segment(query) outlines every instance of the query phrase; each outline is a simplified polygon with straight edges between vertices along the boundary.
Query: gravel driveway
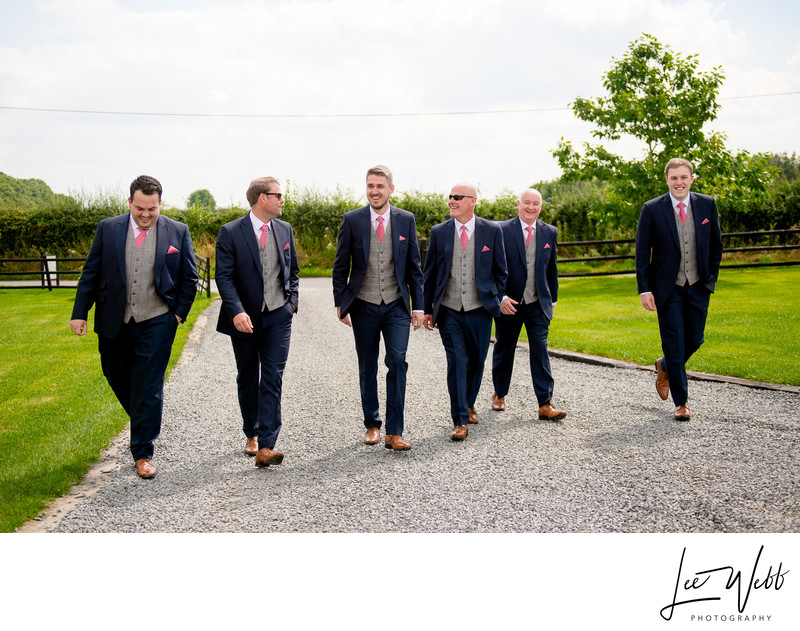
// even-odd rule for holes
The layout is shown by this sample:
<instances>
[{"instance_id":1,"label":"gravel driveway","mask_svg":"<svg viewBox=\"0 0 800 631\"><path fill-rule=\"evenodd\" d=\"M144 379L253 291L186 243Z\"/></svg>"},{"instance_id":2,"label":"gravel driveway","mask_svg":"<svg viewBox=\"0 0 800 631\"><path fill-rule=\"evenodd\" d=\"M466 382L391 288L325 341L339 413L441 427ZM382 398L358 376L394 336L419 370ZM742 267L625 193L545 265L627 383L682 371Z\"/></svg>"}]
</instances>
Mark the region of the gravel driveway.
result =
<instances>
[{"instance_id":1,"label":"gravel driveway","mask_svg":"<svg viewBox=\"0 0 800 631\"><path fill-rule=\"evenodd\" d=\"M300 309L295 321L283 392L283 427L277 447L287 455L282 466L259 469L241 452L244 442L236 395L234 360L229 339L215 331L219 302L208 308L206 325L188 346L166 387L163 431L156 445L157 478L146 482L136 476L123 434L94 470L103 481L96 492L82 499L48 531L65 532L798 532L800 528L800 471L798 453L800 395L711 382L690 382L693 418L688 424L671 421L672 406L655 395L653 372L605 367L554 359L555 404L569 413L563 423L537 421L526 350L518 350L507 412L491 412L491 348L477 407L481 420L464 443L453 443L445 378L445 356L438 332L413 331L409 347L405 438L413 444L412 451L395 453L380 446L364 446L353 332L335 319L330 279L301 279ZM379 384L386 372L380 365Z\"/></svg>"}]
</instances>

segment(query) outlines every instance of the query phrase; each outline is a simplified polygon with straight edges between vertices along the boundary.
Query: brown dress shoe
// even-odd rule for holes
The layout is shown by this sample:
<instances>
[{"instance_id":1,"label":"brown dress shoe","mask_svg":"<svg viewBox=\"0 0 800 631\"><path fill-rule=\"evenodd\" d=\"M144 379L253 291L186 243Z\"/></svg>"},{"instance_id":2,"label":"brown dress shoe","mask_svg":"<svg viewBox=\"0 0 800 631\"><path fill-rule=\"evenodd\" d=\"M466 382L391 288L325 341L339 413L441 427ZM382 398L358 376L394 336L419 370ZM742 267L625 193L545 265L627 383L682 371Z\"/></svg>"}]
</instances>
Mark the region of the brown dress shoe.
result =
<instances>
[{"instance_id":1,"label":"brown dress shoe","mask_svg":"<svg viewBox=\"0 0 800 631\"><path fill-rule=\"evenodd\" d=\"M406 450L411 449L411 444L406 441L399 435L387 435L385 439L385 448L389 449L398 450Z\"/></svg>"},{"instance_id":2,"label":"brown dress shoe","mask_svg":"<svg viewBox=\"0 0 800 631\"><path fill-rule=\"evenodd\" d=\"M472 424L478 424L478 416L476 411L474 407L470 407L469 410L469 423Z\"/></svg>"},{"instance_id":3,"label":"brown dress shoe","mask_svg":"<svg viewBox=\"0 0 800 631\"><path fill-rule=\"evenodd\" d=\"M255 456L258 451L258 442L257 437L248 437L243 451L245 455L250 456Z\"/></svg>"},{"instance_id":4,"label":"brown dress shoe","mask_svg":"<svg viewBox=\"0 0 800 631\"><path fill-rule=\"evenodd\" d=\"M547 403L539 408L538 412L538 416L539 420L544 420L557 421L562 419L566 417L566 412L555 409L551 404Z\"/></svg>"},{"instance_id":5,"label":"brown dress shoe","mask_svg":"<svg viewBox=\"0 0 800 631\"><path fill-rule=\"evenodd\" d=\"M667 373L662 367L662 359L658 359L655 364L657 372L656 379L656 388L658 394L662 400L667 400L669 393L669 383Z\"/></svg>"},{"instance_id":6,"label":"brown dress shoe","mask_svg":"<svg viewBox=\"0 0 800 631\"><path fill-rule=\"evenodd\" d=\"M140 459L136 460L136 472L141 478L148 479L154 478L157 473L157 467L153 464L151 459L147 458L145 459Z\"/></svg>"},{"instance_id":7,"label":"brown dress shoe","mask_svg":"<svg viewBox=\"0 0 800 631\"><path fill-rule=\"evenodd\" d=\"M450 436L453 441L462 441L466 439L468 435L468 425L464 424L455 426L454 430Z\"/></svg>"},{"instance_id":8,"label":"brown dress shoe","mask_svg":"<svg viewBox=\"0 0 800 631\"><path fill-rule=\"evenodd\" d=\"M680 421L689 421L691 417L691 413L690 411L688 402L684 405L680 406L676 406L675 410L674 415L675 420Z\"/></svg>"},{"instance_id":9,"label":"brown dress shoe","mask_svg":"<svg viewBox=\"0 0 800 631\"><path fill-rule=\"evenodd\" d=\"M365 444L374 445L378 443L380 439L380 432L379 428L368 428L365 435L364 442Z\"/></svg>"},{"instance_id":10,"label":"brown dress shoe","mask_svg":"<svg viewBox=\"0 0 800 631\"><path fill-rule=\"evenodd\" d=\"M491 406L493 410L498 411L504 411L506 408L504 400L504 397L499 397L495 392L492 398L492 402Z\"/></svg>"},{"instance_id":11,"label":"brown dress shoe","mask_svg":"<svg viewBox=\"0 0 800 631\"><path fill-rule=\"evenodd\" d=\"M273 449L265 447L258 450L255 461L255 465L258 467L268 467L272 465L280 465L284 458L284 454L273 450Z\"/></svg>"}]
</instances>

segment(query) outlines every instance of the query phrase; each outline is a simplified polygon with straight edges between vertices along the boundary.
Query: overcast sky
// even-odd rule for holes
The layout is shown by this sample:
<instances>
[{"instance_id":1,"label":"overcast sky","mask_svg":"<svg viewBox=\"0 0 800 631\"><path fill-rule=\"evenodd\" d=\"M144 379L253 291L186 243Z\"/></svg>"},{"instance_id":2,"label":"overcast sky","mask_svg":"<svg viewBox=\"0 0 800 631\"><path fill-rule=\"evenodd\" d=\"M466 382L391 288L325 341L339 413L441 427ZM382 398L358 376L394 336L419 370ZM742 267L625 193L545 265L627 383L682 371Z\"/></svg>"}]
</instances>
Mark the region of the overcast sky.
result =
<instances>
[{"instance_id":1,"label":"overcast sky","mask_svg":"<svg viewBox=\"0 0 800 631\"><path fill-rule=\"evenodd\" d=\"M362 195L366 168L383 162L393 169L398 190L448 191L456 181L475 181L485 196L559 176L560 171L550 152L562 136L578 144L590 138L590 125L577 121L568 106L577 97L602 97L602 73L645 31L682 54L698 54L702 70L722 65L727 78L720 93L721 115L709 128L726 133L730 149L792 153L800 149L800 3L777 0L694 0L682 3L657 0L398 0L389 2L352 0L222 2L213 0L56 0L35 2L0 0L0 171L19 178L42 178L57 192L125 192L132 178L145 172L162 180L165 202L181 207L191 191L207 187L220 205L245 204L244 193L251 178L271 174L296 186L331 191L338 186ZM47 112L4 108L42 108L109 112L189 114L218 116L150 116L131 114ZM536 110L521 113L443 114L495 110ZM626 142L618 150L634 155L641 148Z\"/></svg>"}]
</instances>

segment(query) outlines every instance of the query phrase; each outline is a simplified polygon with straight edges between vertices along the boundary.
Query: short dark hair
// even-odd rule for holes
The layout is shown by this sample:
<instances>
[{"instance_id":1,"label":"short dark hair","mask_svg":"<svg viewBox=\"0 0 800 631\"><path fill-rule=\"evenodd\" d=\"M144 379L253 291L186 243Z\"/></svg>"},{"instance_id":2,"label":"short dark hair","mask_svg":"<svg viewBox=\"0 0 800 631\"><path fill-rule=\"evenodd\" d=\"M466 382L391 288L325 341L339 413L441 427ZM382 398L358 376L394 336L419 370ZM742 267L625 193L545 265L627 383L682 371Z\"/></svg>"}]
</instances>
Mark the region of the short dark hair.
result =
<instances>
[{"instance_id":1,"label":"short dark hair","mask_svg":"<svg viewBox=\"0 0 800 631\"><path fill-rule=\"evenodd\" d=\"M390 188L393 184L393 176L391 171L388 166L382 165L377 165L367 170L367 177L373 175L382 176L386 178Z\"/></svg>"},{"instance_id":2,"label":"short dark hair","mask_svg":"<svg viewBox=\"0 0 800 631\"><path fill-rule=\"evenodd\" d=\"M161 200L162 192L162 187L159 181L154 177L145 175L141 175L132 182L130 188L130 199L133 198L135 191L139 190L146 195L158 194L159 200Z\"/></svg>"},{"instance_id":3,"label":"short dark hair","mask_svg":"<svg viewBox=\"0 0 800 631\"><path fill-rule=\"evenodd\" d=\"M255 179L250 184L246 193L246 197L249 204L252 208L257 203L259 196L263 193L267 193L271 192L272 185L280 185L276 178L270 176Z\"/></svg>"}]
</instances>

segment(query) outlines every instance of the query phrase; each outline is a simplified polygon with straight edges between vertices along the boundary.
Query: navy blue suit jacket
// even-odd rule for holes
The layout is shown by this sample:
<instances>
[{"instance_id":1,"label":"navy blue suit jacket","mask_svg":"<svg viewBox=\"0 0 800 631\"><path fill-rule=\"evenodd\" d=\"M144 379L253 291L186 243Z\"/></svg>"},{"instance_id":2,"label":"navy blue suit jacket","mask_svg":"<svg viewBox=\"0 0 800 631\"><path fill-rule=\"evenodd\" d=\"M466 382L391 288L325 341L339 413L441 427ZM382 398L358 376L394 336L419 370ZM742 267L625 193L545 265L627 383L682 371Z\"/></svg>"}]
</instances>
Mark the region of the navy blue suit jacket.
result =
<instances>
[{"instance_id":1,"label":"navy blue suit jacket","mask_svg":"<svg viewBox=\"0 0 800 631\"><path fill-rule=\"evenodd\" d=\"M88 256L83 268L77 290L71 319L86 320L92 305L96 306L95 311L94 332L105 337L116 337L123 322L127 299L127 284L125 260L125 248L131 213L102 220L99 224ZM156 292L164 301L172 312L183 321L188 315L196 295L198 278L194 251L188 227L160 214L157 220L157 235L154 267ZM178 251L168 252L171 248Z\"/></svg>"},{"instance_id":2,"label":"navy blue suit jacket","mask_svg":"<svg viewBox=\"0 0 800 631\"><path fill-rule=\"evenodd\" d=\"M237 337L248 337L259 332L264 297L262 268L258 242L249 214L220 227L216 245L216 266L215 281L223 303L218 319L217 332ZM274 218L270 225L280 253L280 259L285 297L291 302L296 313L298 306L299 284L299 269L291 224ZM254 333L242 333L233 326L232 318L243 311L251 318Z\"/></svg>"},{"instance_id":3,"label":"navy blue suit jacket","mask_svg":"<svg viewBox=\"0 0 800 631\"><path fill-rule=\"evenodd\" d=\"M534 268L535 284L539 303L548 320L553 318L553 303L557 302L558 292L557 249L557 229L553 226L537 219L535 232L536 248ZM519 218L515 217L500 224L503 233L505 252L508 269L508 279L505 290L506 295L517 302L521 302L527 280L527 265L525 241Z\"/></svg>"},{"instance_id":4,"label":"navy blue suit jacket","mask_svg":"<svg viewBox=\"0 0 800 631\"><path fill-rule=\"evenodd\" d=\"M475 230L472 237L474 241L476 288L483 307L494 316L500 316L500 303L504 294L508 274L502 233L499 225L476 216ZM446 290L452 264L455 227L455 219L450 219L431 228L428 251L423 277L425 314L433 314L434 324L438 321L439 309Z\"/></svg>"},{"instance_id":5,"label":"navy blue suit jacket","mask_svg":"<svg viewBox=\"0 0 800 631\"><path fill-rule=\"evenodd\" d=\"M366 206L345 213L339 233L337 249L332 275L334 302L335 306L340 308L340 319L347 314L362 285L367 269L372 231L370 207ZM421 262L414 215L406 210L389 206L393 258L395 267L395 272L406 310L411 314L412 304L414 309L421 310L423 300Z\"/></svg>"},{"instance_id":6,"label":"navy blue suit jacket","mask_svg":"<svg viewBox=\"0 0 800 631\"><path fill-rule=\"evenodd\" d=\"M638 293L652 292L657 305L662 305L671 295L679 272L681 252L674 210L668 193L645 203L641 212L637 229L635 253ZM699 276L704 286L713 294L719 270L723 247L717 207L714 198L706 195L690 192L690 203L695 227Z\"/></svg>"}]
</instances>

